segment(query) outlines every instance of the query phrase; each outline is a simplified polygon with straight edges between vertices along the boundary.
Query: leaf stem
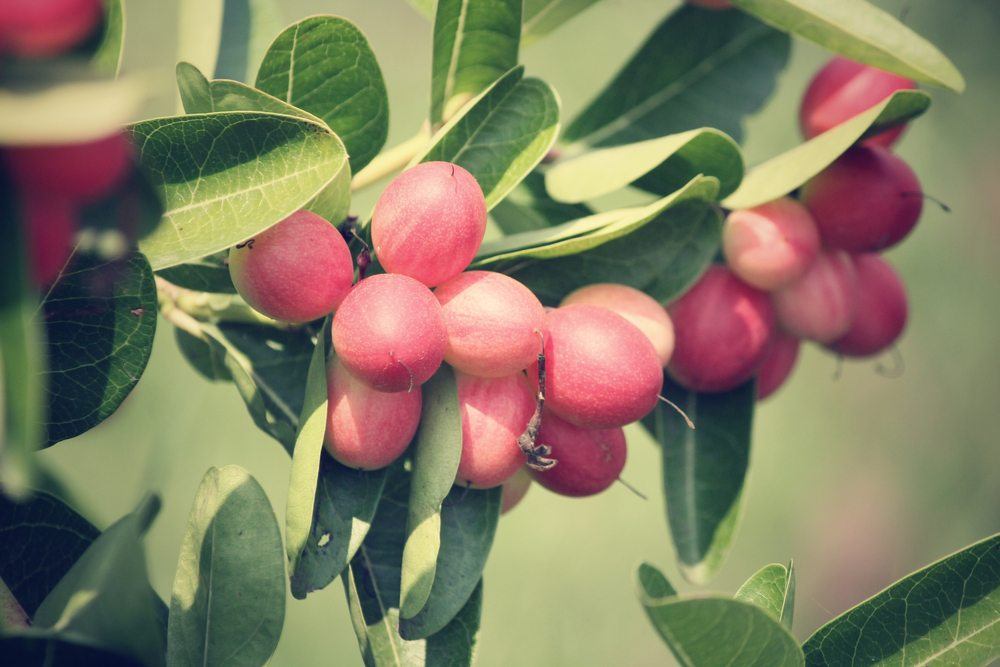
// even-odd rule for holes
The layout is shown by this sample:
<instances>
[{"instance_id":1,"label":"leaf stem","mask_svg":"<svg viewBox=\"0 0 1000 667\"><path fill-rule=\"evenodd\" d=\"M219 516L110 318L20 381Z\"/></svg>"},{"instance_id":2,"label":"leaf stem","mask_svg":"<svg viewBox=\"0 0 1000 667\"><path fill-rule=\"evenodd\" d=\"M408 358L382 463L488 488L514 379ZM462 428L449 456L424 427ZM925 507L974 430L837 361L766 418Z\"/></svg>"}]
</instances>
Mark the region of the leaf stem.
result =
<instances>
[{"instance_id":1,"label":"leaf stem","mask_svg":"<svg viewBox=\"0 0 1000 667\"><path fill-rule=\"evenodd\" d=\"M255 311L239 297L235 295L210 293L186 289L173 284L159 276L155 277L161 312L164 317L189 333L190 322L176 314L181 313L189 320L193 321L200 332L202 322L226 322L262 325L280 329L296 328L295 326L269 318ZM178 324L175 319L183 321L183 324Z\"/></svg>"},{"instance_id":2,"label":"leaf stem","mask_svg":"<svg viewBox=\"0 0 1000 667\"><path fill-rule=\"evenodd\" d=\"M381 153L355 175L351 182L351 191L355 192L364 189L385 178L403 169L427 144L430 137L429 127L425 124L416 135L400 144Z\"/></svg>"}]
</instances>

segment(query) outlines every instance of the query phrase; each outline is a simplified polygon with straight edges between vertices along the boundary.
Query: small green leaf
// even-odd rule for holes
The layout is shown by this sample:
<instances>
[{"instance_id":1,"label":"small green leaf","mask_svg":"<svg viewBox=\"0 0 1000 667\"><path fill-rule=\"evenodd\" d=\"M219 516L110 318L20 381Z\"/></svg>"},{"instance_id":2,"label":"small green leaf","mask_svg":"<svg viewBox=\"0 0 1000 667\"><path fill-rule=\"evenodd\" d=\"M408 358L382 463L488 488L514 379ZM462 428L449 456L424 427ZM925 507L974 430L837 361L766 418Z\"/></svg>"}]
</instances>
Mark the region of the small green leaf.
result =
<instances>
[{"instance_id":1,"label":"small green leaf","mask_svg":"<svg viewBox=\"0 0 1000 667\"><path fill-rule=\"evenodd\" d=\"M524 0L524 15L523 38L526 43L531 43L546 35L601 0Z\"/></svg>"},{"instance_id":2,"label":"small green leaf","mask_svg":"<svg viewBox=\"0 0 1000 667\"><path fill-rule=\"evenodd\" d=\"M182 106L184 111L189 114L208 113L215 111L209 81L195 65L185 61L179 61L175 68L175 75Z\"/></svg>"},{"instance_id":3,"label":"small green leaf","mask_svg":"<svg viewBox=\"0 0 1000 667\"><path fill-rule=\"evenodd\" d=\"M226 261L228 254L227 250L185 263L161 270L156 273L173 284L186 289L204 292L232 294L236 293Z\"/></svg>"},{"instance_id":4,"label":"small green leaf","mask_svg":"<svg viewBox=\"0 0 1000 667\"><path fill-rule=\"evenodd\" d=\"M560 203L551 198L545 188L545 176L535 169L498 204L491 210L491 217L505 234L516 234L522 232L542 229L592 215L593 211L585 205Z\"/></svg>"},{"instance_id":5,"label":"small green leaf","mask_svg":"<svg viewBox=\"0 0 1000 667\"><path fill-rule=\"evenodd\" d=\"M941 85L961 93L964 89L965 82L960 72L938 49L887 12L864 0L839 0L835 3L824 0L734 0L733 4L779 29L795 34L852 59L912 78L922 82Z\"/></svg>"},{"instance_id":6,"label":"small green leaf","mask_svg":"<svg viewBox=\"0 0 1000 667\"><path fill-rule=\"evenodd\" d=\"M780 564L771 564L762 568L749 578L735 593L734 598L757 605L766 611L774 618L780 621L790 631L792 627L794 606L795 586L795 576L791 561L787 567Z\"/></svg>"},{"instance_id":7,"label":"small green leaf","mask_svg":"<svg viewBox=\"0 0 1000 667\"><path fill-rule=\"evenodd\" d=\"M642 563L637 570L636 579L639 595L655 599L673 597L677 595L676 591L661 571L654 566L648 563Z\"/></svg>"},{"instance_id":8,"label":"small green leaf","mask_svg":"<svg viewBox=\"0 0 1000 667\"><path fill-rule=\"evenodd\" d=\"M695 430L689 429L683 418L670 406L659 404L642 422L661 446L663 457L663 478L668 521L681 572L691 583L704 584L715 575L729 551L739 517L751 442L751 429L755 403L755 387L752 381L730 392L707 394L689 392L666 377L663 394L678 405L696 425Z\"/></svg>"},{"instance_id":9,"label":"small green leaf","mask_svg":"<svg viewBox=\"0 0 1000 667\"><path fill-rule=\"evenodd\" d=\"M969 546L906 577L818 629L804 644L807 665L988 665L1000 658L1000 533Z\"/></svg>"},{"instance_id":10,"label":"small green leaf","mask_svg":"<svg viewBox=\"0 0 1000 667\"><path fill-rule=\"evenodd\" d=\"M100 71L115 77L120 71L124 47L125 27L125 16L122 0L103 0L104 8L104 23L99 42L95 49L91 59L96 68Z\"/></svg>"},{"instance_id":11,"label":"small green leaf","mask_svg":"<svg viewBox=\"0 0 1000 667\"><path fill-rule=\"evenodd\" d=\"M210 468L199 487L187 524L173 587L168 628L167 661L168 665L215 664L261 665L266 663L276 647L284 621L285 599L283 551L278 524L265 492L251 475L237 465L220 468Z\"/></svg>"}]
</instances>

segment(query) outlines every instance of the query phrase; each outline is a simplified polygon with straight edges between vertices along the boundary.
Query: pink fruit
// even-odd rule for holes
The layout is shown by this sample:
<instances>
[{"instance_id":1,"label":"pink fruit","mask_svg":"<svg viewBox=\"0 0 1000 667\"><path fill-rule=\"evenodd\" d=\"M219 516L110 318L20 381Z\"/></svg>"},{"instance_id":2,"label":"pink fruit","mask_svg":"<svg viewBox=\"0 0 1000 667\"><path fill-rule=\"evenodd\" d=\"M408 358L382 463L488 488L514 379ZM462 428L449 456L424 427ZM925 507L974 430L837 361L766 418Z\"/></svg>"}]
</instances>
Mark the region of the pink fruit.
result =
<instances>
[{"instance_id":1,"label":"pink fruit","mask_svg":"<svg viewBox=\"0 0 1000 667\"><path fill-rule=\"evenodd\" d=\"M771 291L792 282L804 273L819 251L820 241L816 226L808 210L795 200L785 197L750 209L735 211L729 215L723 229L722 246L728 266L741 280L761 290Z\"/></svg>"},{"instance_id":2,"label":"pink fruit","mask_svg":"<svg viewBox=\"0 0 1000 667\"><path fill-rule=\"evenodd\" d=\"M521 283L503 274L485 271L471 271L459 274L436 288L435 295L441 305L448 341L445 360L459 371L483 377L502 377L521 371L533 363L541 349L541 334L544 324L544 309L532 292Z\"/></svg>"},{"instance_id":3,"label":"pink fruit","mask_svg":"<svg viewBox=\"0 0 1000 667\"><path fill-rule=\"evenodd\" d=\"M25 193L22 202L22 216L32 278L38 287L47 287L56 281L70 257L77 225L77 213L75 204L63 198L30 193Z\"/></svg>"},{"instance_id":4,"label":"pink fruit","mask_svg":"<svg viewBox=\"0 0 1000 667\"><path fill-rule=\"evenodd\" d=\"M386 272L408 275L431 287L441 284L464 270L472 261L484 237L486 225L486 206L482 190L474 177L460 166L446 162L428 162L412 167L394 179L381 195L374 209L371 230L375 253Z\"/></svg>"},{"instance_id":5,"label":"pink fruit","mask_svg":"<svg viewBox=\"0 0 1000 667\"><path fill-rule=\"evenodd\" d=\"M103 17L102 0L1 0L0 5L0 53L6 52L21 57L32 58L56 56L70 50L96 31Z\"/></svg>"},{"instance_id":6,"label":"pink fruit","mask_svg":"<svg viewBox=\"0 0 1000 667\"><path fill-rule=\"evenodd\" d=\"M522 467L526 460L517 442L535 411L534 394L523 372L501 378L484 378L456 373L458 398L462 422L462 453L456 477L457 483L478 488L490 488L502 484Z\"/></svg>"},{"instance_id":7,"label":"pink fruit","mask_svg":"<svg viewBox=\"0 0 1000 667\"><path fill-rule=\"evenodd\" d=\"M783 331L777 330L757 375L757 394L758 400L764 400L777 391L786 381L794 368L798 357L800 346L799 339Z\"/></svg>"},{"instance_id":8,"label":"pink fruit","mask_svg":"<svg viewBox=\"0 0 1000 667\"><path fill-rule=\"evenodd\" d=\"M578 497L593 495L605 490L618 479L625 465L627 450L624 432L620 427L604 429L585 429L565 421L551 413L545 413L537 442L551 447L551 457L559 462L555 466L545 471L532 471L533 478L544 487L562 495Z\"/></svg>"},{"instance_id":9,"label":"pink fruit","mask_svg":"<svg viewBox=\"0 0 1000 667\"><path fill-rule=\"evenodd\" d=\"M23 146L13 146L3 149L3 159L15 183L24 190L86 201L95 200L107 195L125 180L132 167L132 147L124 133L116 133L100 140L74 144Z\"/></svg>"},{"instance_id":10,"label":"pink fruit","mask_svg":"<svg viewBox=\"0 0 1000 667\"><path fill-rule=\"evenodd\" d=\"M422 399L419 387L410 392L383 393L375 390L351 375L338 360L333 360L327 370L329 398L325 442L328 452L339 462L349 467L367 470L383 468L397 459L407 448L414 436L420 421Z\"/></svg>"},{"instance_id":11,"label":"pink fruit","mask_svg":"<svg viewBox=\"0 0 1000 667\"><path fill-rule=\"evenodd\" d=\"M674 330L672 322L664 307L653 298L641 291L626 285L609 283L598 283L580 288L565 297L561 305L586 304L602 307L617 313L641 331L651 342L663 367L667 364L673 352L674 344Z\"/></svg>"},{"instance_id":12,"label":"pink fruit","mask_svg":"<svg viewBox=\"0 0 1000 667\"><path fill-rule=\"evenodd\" d=\"M353 288L337 310L332 325L333 342L339 358L350 372L376 389L388 392L410 391L430 378L442 363L446 346L446 333L439 303L427 287L406 275L380 274L364 279Z\"/></svg>"},{"instance_id":13,"label":"pink fruit","mask_svg":"<svg viewBox=\"0 0 1000 667\"><path fill-rule=\"evenodd\" d=\"M908 316L908 305L905 287L893 268L877 254L856 255L853 259L859 287L856 315L847 333L832 344L832 349L846 356L863 357L877 354L890 347L899 338L905 327Z\"/></svg>"},{"instance_id":14,"label":"pink fruit","mask_svg":"<svg viewBox=\"0 0 1000 667\"><path fill-rule=\"evenodd\" d=\"M522 467L511 477L504 482L503 485L501 500L501 515L510 511L521 502L527 493L530 487L532 479L531 475L526 468Z\"/></svg>"},{"instance_id":15,"label":"pink fruit","mask_svg":"<svg viewBox=\"0 0 1000 667\"><path fill-rule=\"evenodd\" d=\"M642 332L619 315L607 309L578 303L552 310L546 314L546 410L580 426L588 428L607 428L628 424L646 415L656 405L663 381L662 368L653 346Z\"/></svg>"},{"instance_id":16,"label":"pink fruit","mask_svg":"<svg viewBox=\"0 0 1000 667\"><path fill-rule=\"evenodd\" d=\"M762 363L772 336L774 321L773 308L766 294L742 282L723 266L717 265L711 267L689 291L668 307L675 326L677 341L668 371L675 380L690 390L700 392L720 392L730 390L750 379Z\"/></svg>"},{"instance_id":17,"label":"pink fruit","mask_svg":"<svg viewBox=\"0 0 1000 667\"><path fill-rule=\"evenodd\" d=\"M801 200L813 215L824 245L856 253L883 250L896 244L909 234L919 219L923 204L922 189L916 176L906 163L886 149L868 146L857 146L848 151L826 169L805 184Z\"/></svg>"},{"instance_id":18,"label":"pink fruit","mask_svg":"<svg viewBox=\"0 0 1000 667\"><path fill-rule=\"evenodd\" d=\"M915 81L873 67L864 65L836 55L813 78L803 98L800 110L800 124L804 135L808 140L844 122L881 102L897 90L916 89ZM888 147L897 141L905 126L900 125L868 139L865 143Z\"/></svg>"},{"instance_id":19,"label":"pink fruit","mask_svg":"<svg viewBox=\"0 0 1000 667\"><path fill-rule=\"evenodd\" d=\"M849 255L840 251L824 251L817 258L805 275L795 282L772 295L779 324L787 331L798 337L822 343L829 343L839 338L847 332L854 318L858 300L858 282L853 263Z\"/></svg>"}]
</instances>

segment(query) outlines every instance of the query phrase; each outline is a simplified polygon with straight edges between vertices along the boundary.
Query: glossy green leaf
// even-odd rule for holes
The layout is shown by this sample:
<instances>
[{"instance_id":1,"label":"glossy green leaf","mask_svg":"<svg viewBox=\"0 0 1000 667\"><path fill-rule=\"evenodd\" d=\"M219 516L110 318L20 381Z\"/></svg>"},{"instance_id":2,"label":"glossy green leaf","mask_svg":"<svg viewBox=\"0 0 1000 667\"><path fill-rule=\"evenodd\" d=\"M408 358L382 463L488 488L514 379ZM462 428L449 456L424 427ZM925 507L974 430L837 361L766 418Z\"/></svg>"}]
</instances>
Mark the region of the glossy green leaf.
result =
<instances>
[{"instance_id":1,"label":"glossy green leaf","mask_svg":"<svg viewBox=\"0 0 1000 667\"><path fill-rule=\"evenodd\" d=\"M413 445L413 478L410 495L406 545L403 552L400 595L402 618L412 618L424 607L429 598L435 578L442 536L441 523L442 504L454 484L462 449L462 430L455 375L449 367L443 366L423 387L423 404L420 426Z\"/></svg>"},{"instance_id":2,"label":"glossy green leaf","mask_svg":"<svg viewBox=\"0 0 1000 667\"><path fill-rule=\"evenodd\" d=\"M566 204L553 200L546 191L544 175L535 169L499 203L491 210L491 218L505 234L516 234L522 232L542 229L592 215L593 211L583 204Z\"/></svg>"},{"instance_id":3,"label":"glossy green leaf","mask_svg":"<svg viewBox=\"0 0 1000 667\"><path fill-rule=\"evenodd\" d=\"M912 78L918 81L944 86L959 92L964 91L965 83L959 71L935 46L903 24L895 17L865 0L839 0L833 3L826 0L734 0L733 4L781 30L793 33L852 59Z\"/></svg>"},{"instance_id":4,"label":"glossy green leaf","mask_svg":"<svg viewBox=\"0 0 1000 667\"><path fill-rule=\"evenodd\" d=\"M197 291L230 294L236 294L236 290L233 284L226 260L228 253L224 251L182 264L167 268L156 272L161 276L173 284L183 288Z\"/></svg>"},{"instance_id":5,"label":"glossy green leaf","mask_svg":"<svg viewBox=\"0 0 1000 667\"><path fill-rule=\"evenodd\" d=\"M1000 658L1000 535L994 535L917 571L826 624L806 641L803 647L808 665L988 665Z\"/></svg>"},{"instance_id":6,"label":"glossy green leaf","mask_svg":"<svg viewBox=\"0 0 1000 667\"><path fill-rule=\"evenodd\" d=\"M388 99L382 73L365 37L353 23L336 16L314 16L291 25L278 35L267 51L256 77L256 88L320 117L343 141L349 154L351 170L356 173L380 151L386 140L388 129Z\"/></svg>"},{"instance_id":7,"label":"glossy green leaf","mask_svg":"<svg viewBox=\"0 0 1000 667\"><path fill-rule=\"evenodd\" d=\"M670 406L661 403L642 422L661 446L663 458L663 479L668 522L681 573L692 583L704 584L713 577L728 554L741 512L743 489L748 466L756 391L753 381L726 393L702 394L687 391L666 377L662 394L677 404L695 424L695 430L689 429L683 418Z\"/></svg>"},{"instance_id":8,"label":"glossy green leaf","mask_svg":"<svg viewBox=\"0 0 1000 667\"><path fill-rule=\"evenodd\" d=\"M780 564L771 564L762 568L749 578L735 593L734 598L757 605L766 611L774 618L780 621L787 628L791 631L793 620L795 589L795 576L791 561L787 567Z\"/></svg>"},{"instance_id":9,"label":"glossy green leaf","mask_svg":"<svg viewBox=\"0 0 1000 667\"><path fill-rule=\"evenodd\" d=\"M517 65L521 31L522 0L438 0L434 22L430 119L432 124L438 124L449 118L463 105L486 89L496 80Z\"/></svg>"},{"instance_id":10,"label":"glossy green leaf","mask_svg":"<svg viewBox=\"0 0 1000 667\"><path fill-rule=\"evenodd\" d=\"M125 28L125 14L122 0L103 0L104 8L104 25L99 41L91 57L92 62L99 71L115 76L120 72L124 48Z\"/></svg>"},{"instance_id":11,"label":"glossy green leaf","mask_svg":"<svg viewBox=\"0 0 1000 667\"><path fill-rule=\"evenodd\" d=\"M663 21L612 81L584 110L565 131L564 141L583 141L592 146L627 144L707 126L715 128L740 141L743 119L761 108L773 91L777 77L787 62L790 46L789 37L740 12L719 12L684 6Z\"/></svg>"},{"instance_id":12,"label":"glossy green leaf","mask_svg":"<svg viewBox=\"0 0 1000 667\"><path fill-rule=\"evenodd\" d=\"M475 176L484 193L488 208L492 208L526 177L542 159L555 141L559 128L559 101L551 87L539 79L523 78L523 67L517 67L508 72L442 127L432 138L428 150L413 162L447 161L459 164Z\"/></svg>"},{"instance_id":13,"label":"glossy green leaf","mask_svg":"<svg viewBox=\"0 0 1000 667\"><path fill-rule=\"evenodd\" d=\"M269 227L312 200L337 175L346 159L342 143L324 127L300 118L260 112L221 112L142 121L131 128L140 161L150 174L165 203L164 220L156 230L140 242L140 247L156 270L221 251Z\"/></svg>"},{"instance_id":14,"label":"glossy green leaf","mask_svg":"<svg viewBox=\"0 0 1000 667\"><path fill-rule=\"evenodd\" d=\"M795 190L834 161L860 139L880 132L890 127L910 120L924 113L930 105L930 97L920 91L900 91L868 110L816 137L749 170L738 189L723 201L724 206L733 209L750 208L779 198Z\"/></svg>"},{"instance_id":15,"label":"glossy green leaf","mask_svg":"<svg viewBox=\"0 0 1000 667\"><path fill-rule=\"evenodd\" d=\"M531 43L553 31L577 15L595 4L601 0L524 0L524 16L523 37L526 43Z\"/></svg>"},{"instance_id":16,"label":"glossy green leaf","mask_svg":"<svg viewBox=\"0 0 1000 667\"><path fill-rule=\"evenodd\" d=\"M266 663L274 651L283 626L285 606L284 557L278 524L265 492L251 475L237 465L220 468L210 468L198 489L184 536L172 593L168 631L167 658L168 665L214 664L261 665Z\"/></svg>"}]
</instances>

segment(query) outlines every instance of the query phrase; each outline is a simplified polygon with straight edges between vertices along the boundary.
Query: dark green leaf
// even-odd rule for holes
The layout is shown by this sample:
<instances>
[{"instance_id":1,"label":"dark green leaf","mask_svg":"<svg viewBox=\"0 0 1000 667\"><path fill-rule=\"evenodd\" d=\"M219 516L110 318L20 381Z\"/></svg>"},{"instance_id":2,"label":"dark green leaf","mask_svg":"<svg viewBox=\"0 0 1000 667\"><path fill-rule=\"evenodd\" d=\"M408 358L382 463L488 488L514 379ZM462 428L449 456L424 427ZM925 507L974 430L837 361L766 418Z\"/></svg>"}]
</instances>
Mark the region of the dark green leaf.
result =
<instances>
[{"instance_id":1,"label":"dark green leaf","mask_svg":"<svg viewBox=\"0 0 1000 667\"><path fill-rule=\"evenodd\" d=\"M636 578L639 594L652 598L664 598L673 597L677 595L676 591L660 570L648 563L641 563L637 570Z\"/></svg>"},{"instance_id":2,"label":"dark green leaf","mask_svg":"<svg viewBox=\"0 0 1000 667\"><path fill-rule=\"evenodd\" d=\"M547 193L543 174L536 170L532 172L498 204L491 210L491 217L505 234L516 234L522 232L542 229L594 214L591 209L581 204L563 204L552 199Z\"/></svg>"},{"instance_id":3,"label":"dark green leaf","mask_svg":"<svg viewBox=\"0 0 1000 667\"><path fill-rule=\"evenodd\" d=\"M4 637L0 636L0 653L8 664L21 666L36 665L76 667L141 667L142 663L117 653L90 647L67 640L24 636Z\"/></svg>"},{"instance_id":4,"label":"dark green leaf","mask_svg":"<svg viewBox=\"0 0 1000 667\"><path fill-rule=\"evenodd\" d=\"M125 30L125 18L122 0L103 0L104 8L104 22L100 40L93 53L91 59L96 68L102 72L116 77L121 67L123 53Z\"/></svg>"},{"instance_id":5,"label":"dark green leaf","mask_svg":"<svg viewBox=\"0 0 1000 667\"><path fill-rule=\"evenodd\" d=\"M597 3L600 0L524 0L524 18L523 37L526 43L531 43L551 32L580 13Z\"/></svg>"},{"instance_id":6,"label":"dark green leaf","mask_svg":"<svg viewBox=\"0 0 1000 667\"><path fill-rule=\"evenodd\" d=\"M181 353L198 373L210 381L232 381L232 377L225 365L225 355L224 350L219 349L204 339L196 337L176 327L174 333L175 340Z\"/></svg>"},{"instance_id":7,"label":"dark green leaf","mask_svg":"<svg viewBox=\"0 0 1000 667\"><path fill-rule=\"evenodd\" d=\"M229 252L221 252L182 264L160 270L158 274L170 282L180 287L195 291L230 294L237 294L232 281L226 260Z\"/></svg>"},{"instance_id":8,"label":"dark green leaf","mask_svg":"<svg viewBox=\"0 0 1000 667\"><path fill-rule=\"evenodd\" d=\"M762 568L748 579L737 591L733 598L757 605L766 611L774 618L782 622L785 627L791 630L793 619L795 588L795 576L791 561L787 567L780 564L771 564Z\"/></svg>"}]
</instances>

